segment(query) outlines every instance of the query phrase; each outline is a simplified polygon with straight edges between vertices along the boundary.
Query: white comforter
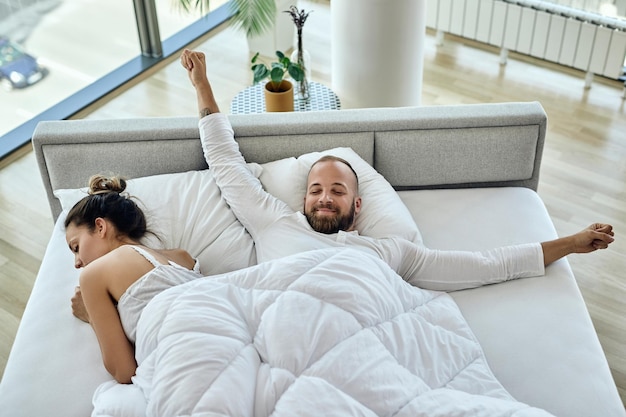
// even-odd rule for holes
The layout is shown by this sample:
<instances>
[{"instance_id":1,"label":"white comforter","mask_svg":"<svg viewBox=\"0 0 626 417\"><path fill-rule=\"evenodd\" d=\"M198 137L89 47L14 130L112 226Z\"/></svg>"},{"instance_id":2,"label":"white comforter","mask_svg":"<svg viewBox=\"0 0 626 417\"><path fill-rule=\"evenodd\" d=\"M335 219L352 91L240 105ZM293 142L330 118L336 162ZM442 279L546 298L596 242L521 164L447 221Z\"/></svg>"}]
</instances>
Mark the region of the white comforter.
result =
<instances>
[{"instance_id":1,"label":"white comforter","mask_svg":"<svg viewBox=\"0 0 626 417\"><path fill-rule=\"evenodd\" d=\"M198 280L166 291L155 298L145 309L138 326L136 355L139 366L133 385L103 384L94 395L94 415L103 416L300 416L392 416L548 416L546 412L515 401L498 382L490 370L480 347L455 303L447 294L413 288L380 260L351 249L308 252L220 276Z\"/></svg>"}]
</instances>

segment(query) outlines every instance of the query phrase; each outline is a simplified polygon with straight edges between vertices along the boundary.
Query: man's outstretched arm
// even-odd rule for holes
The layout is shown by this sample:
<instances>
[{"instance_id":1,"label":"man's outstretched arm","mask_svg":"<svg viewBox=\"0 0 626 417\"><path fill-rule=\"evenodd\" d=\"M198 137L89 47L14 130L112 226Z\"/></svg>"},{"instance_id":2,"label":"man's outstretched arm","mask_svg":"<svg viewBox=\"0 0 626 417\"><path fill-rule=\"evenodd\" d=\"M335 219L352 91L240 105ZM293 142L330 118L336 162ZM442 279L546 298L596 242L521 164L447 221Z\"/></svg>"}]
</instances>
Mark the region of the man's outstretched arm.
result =
<instances>
[{"instance_id":1,"label":"man's outstretched arm","mask_svg":"<svg viewBox=\"0 0 626 417\"><path fill-rule=\"evenodd\" d=\"M185 49L181 55L181 65L187 70L190 81L196 90L200 119L210 114L220 112L219 107L216 101L209 81L206 72L205 55L201 52Z\"/></svg>"},{"instance_id":2,"label":"man's outstretched arm","mask_svg":"<svg viewBox=\"0 0 626 417\"><path fill-rule=\"evenodd\" d=\"M405 255L391 260L396 262L394 268L411 284L425 289L441 291L456 291L520 278L542 276L546 266L561 258L574 253L587 253L606 248L614 241L612 225L596 223L575 234L546 242L515 245L473 252L467 251L434 250L425 248L406 241L389 241L405 246L399 250L390 250L389 253L401 253Z\"/></svg>"}]
</instances>

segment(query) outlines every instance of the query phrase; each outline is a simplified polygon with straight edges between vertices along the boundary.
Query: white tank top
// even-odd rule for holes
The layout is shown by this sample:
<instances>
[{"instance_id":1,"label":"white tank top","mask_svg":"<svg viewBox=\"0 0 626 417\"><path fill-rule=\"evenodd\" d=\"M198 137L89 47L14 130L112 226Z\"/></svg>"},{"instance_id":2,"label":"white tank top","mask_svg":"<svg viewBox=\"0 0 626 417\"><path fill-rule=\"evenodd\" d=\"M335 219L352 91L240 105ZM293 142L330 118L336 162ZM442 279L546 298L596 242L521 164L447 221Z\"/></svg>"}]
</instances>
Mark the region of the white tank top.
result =
<instances>
[{"instance_id":1,"label":"white tank top","mask_svg":"<svg viewBox=\"0 0 626 417\"><path fill-rule=\"evenodd\" d=\"M129 287L119 299L117 307L121 322L126 335L131 342L135 344L137 323L145 306L155 296L168 288L182 284L201 277L202 277L197 259L192 271L171 261L167 264L160 264L153 255L144 249L138 246L130 246L145 258L155 267L129 286Z\"/></svg>"}]
</instances>

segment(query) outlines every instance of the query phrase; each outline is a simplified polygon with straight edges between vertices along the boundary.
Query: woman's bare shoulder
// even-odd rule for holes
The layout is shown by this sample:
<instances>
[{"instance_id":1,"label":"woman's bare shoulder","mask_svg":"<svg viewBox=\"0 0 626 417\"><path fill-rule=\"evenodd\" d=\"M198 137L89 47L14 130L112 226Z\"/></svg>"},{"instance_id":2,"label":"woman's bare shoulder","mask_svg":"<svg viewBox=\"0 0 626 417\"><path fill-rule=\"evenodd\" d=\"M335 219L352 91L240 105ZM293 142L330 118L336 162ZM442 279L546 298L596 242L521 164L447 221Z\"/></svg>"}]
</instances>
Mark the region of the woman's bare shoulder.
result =
<instances>
[{"instance_id":1,"label":"woman's bare shoulder","mask_svg":"<svg viewBox=\"0 0 626 417\"><path fill-rule=\"evenodd\" d=\"M123 245L114 249L86 266L81 274L81 288L84 280L95 280L99 281L98 286L106 288L109 294L117 301L130 285L146 274L153 267L150 263L146 261L145 257L128 245Z\"/></svg>"},{"instance_id":2,"label":"woman's bare shoulder","mask_svg":"<svg viewBox=\"0 0 626 417\"><path fill-rule=\"evenodd\" d=\"M80 274L80 282L81 287L90 282L94 285L101 287L108 288L110 284L110 280L117 276L120 270L125 271L123 267L125 263L120 261L120 254L117 249L107 253L84 266Z\"/></svg>"},{"instance_id":3,"label":"woman's bare shoulder","mask_svg":"<svg viewBox=\"0 0 626 417\"><path fill-rule=\"evenodd\" d=\"M158 252L165 256L170 260L184 267L189 269L193 269L196 261L186 250L178 248L174 249L162 250Z\"/></svg>"}]
</instances>

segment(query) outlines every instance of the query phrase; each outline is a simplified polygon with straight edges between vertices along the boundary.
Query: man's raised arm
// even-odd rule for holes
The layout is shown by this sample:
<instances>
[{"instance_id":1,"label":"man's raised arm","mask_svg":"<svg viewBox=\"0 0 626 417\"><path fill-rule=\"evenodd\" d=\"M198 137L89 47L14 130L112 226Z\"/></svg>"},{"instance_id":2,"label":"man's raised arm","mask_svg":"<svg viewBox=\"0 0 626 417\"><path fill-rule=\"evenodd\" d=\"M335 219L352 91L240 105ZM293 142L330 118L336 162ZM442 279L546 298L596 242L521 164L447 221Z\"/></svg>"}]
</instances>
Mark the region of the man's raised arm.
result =
<instances>
[{"instance_id":1,"label":"man's raised arm","mask_svg":"<svg viewBox=\"0 0 626 417\"><path fill-rule=\"evenodd\" d=\"M181 55L181 63L187 70L190 81L196 90L199 114L200 118L210 114L220 112L219 107L216 101L209 81L206 72L205 55L201 52L193 51L185 49Z\"/></svg>"},{"instance_id":2,"label":"man's raised arm","mask_svg":"<svg viewBox=\"0 0 626 417\"><path fill-rule=\"evenodd\" d=\"M187 70L190 81L196 90L200 119L199 123L200 137L205 159L224 198L237 218L243 225L255 240L262 231L276 222L279 218L293 214L292 210L283 202L268 194L263 188L258 178L253 175L247 165L234 138L234 133L228 117L220 111L207 76L205 56L202 52L184 50L181 56L181 64Z\"/></svg>"}]
</instances>

